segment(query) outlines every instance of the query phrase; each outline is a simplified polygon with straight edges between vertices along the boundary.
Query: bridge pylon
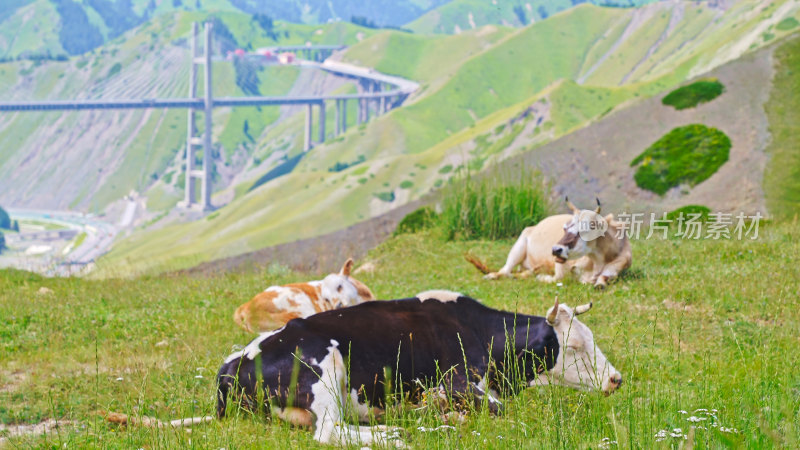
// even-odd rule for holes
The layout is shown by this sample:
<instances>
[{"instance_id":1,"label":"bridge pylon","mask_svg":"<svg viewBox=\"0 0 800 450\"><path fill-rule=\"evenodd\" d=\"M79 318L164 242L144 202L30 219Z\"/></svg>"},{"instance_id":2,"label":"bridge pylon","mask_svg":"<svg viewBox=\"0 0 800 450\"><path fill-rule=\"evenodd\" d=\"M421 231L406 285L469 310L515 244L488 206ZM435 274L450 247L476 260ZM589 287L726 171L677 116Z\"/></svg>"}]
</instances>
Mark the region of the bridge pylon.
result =
<instances>
[{"instance_id":1,"label":"bridge pylon","mask_svg":"<svg viewBox=\"0 0 800 450\"><path fill-rule=\"evenodd\" d=\"M192 107L188 109L186 154L185 163L185 198L179 205L184 208L205 211L213 210L211 199L212 188L211 184L212 160L212 134L213 128L212 117L213 105L212 82L212 25L209 21L205 23L204 35L204 55L200 56L198 50L198 23L194 22L192 26L191 35L191 64L189 90L189 98L199 100L197 93L198 66L204 66L204 82L205 92L203 100L204 128L202 137L197 135L196 108ZM201 168L196 168L196 152L200 147L203 151L202 164ZM200 180L200 198L198 203L196 195L196 180Z\"/></svg>"}]
</instances>

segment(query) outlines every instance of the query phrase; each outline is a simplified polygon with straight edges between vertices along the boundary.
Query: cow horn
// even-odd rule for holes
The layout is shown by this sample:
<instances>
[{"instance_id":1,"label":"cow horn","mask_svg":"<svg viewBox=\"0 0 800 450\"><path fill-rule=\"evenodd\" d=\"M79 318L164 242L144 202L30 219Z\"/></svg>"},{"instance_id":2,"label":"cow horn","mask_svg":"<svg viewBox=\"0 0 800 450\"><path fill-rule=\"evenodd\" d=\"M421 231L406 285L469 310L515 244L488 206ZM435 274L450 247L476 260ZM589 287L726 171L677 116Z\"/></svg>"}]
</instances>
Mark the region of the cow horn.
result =
<instances>
[{"instance_id":1,"label":"cow horn","mask_svg":"<svg viewBox=\"0 0 800 450\"><path fill-rule=\"evenodd\" d=\"M579 211L579 209L571 202L570 202L568 197L569 196L565 197L565 201L570 209L574 212L572 213L578 213Z\"/></svg>"},{"instance_id":2,"label":"cow horn","mask_svg":"<svg viewBox=\"0 0 800 450\"><path fill-rule=\"evenodd\" d=\"M347 276L349 276L352 268L354 264L354 262L352 258L348 258L342 267L341 272L340 270L340 275Z\"/></svg>"},{"instance_id":3,"label":"cow horn","mask_svg":"<svg viewBox=\"0 0 800 450\"><path fill-rule=\"evenodd\" d=\"M599 198L596 197L597 207L595 211L598 215L600 213L601 209L601 204Z\"/></svg>"},{"instance_id":4,"label":"cow horn","mask_svg":"<svg viewBox=\"0 0 800 450\"><path fill-rule=\"evenodd\" d=\"M559 305L558 298L556 295L554 306L548 315L546 319L547 323L551 326L554 326L557 316L559 308Z\"/></svg>"},{"instance_id":5,"label":"cow horn","mask_svg":"<svg viewBox=\"0 0 800 450\"><path fill-rule=\"evenodd\" d=\"M589 311L592 308L593 304L591 301L590 303L582 305L577 306L574 311L574 312L576 316L584 313Z\"/></svg>"}]
</instances>

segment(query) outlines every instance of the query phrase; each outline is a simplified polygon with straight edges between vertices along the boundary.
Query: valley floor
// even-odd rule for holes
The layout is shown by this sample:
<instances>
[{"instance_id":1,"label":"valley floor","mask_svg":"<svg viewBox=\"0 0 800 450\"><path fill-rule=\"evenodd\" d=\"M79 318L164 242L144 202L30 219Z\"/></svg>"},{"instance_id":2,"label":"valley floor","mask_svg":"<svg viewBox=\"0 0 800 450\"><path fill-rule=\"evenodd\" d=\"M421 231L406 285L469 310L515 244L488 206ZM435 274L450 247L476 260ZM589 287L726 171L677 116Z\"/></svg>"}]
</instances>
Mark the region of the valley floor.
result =
<instances>
[{"instance_id":1,"label":"valley floor","mask_svg":"<svg viewBox=\"0 0 800 450\"><path fill-rule=\"evenodd\" d=\"M399 409L390 413L387 422L408 430L407 442L414 447L508 448L638 447L693 445L700 448L730 446L797 448L800 437L800 358L797 261L800 237L796 224L763 224L757 240L641 240L633 242L634 264L628 274L602 293L568 280L561 286L540 284L532 280L485 281L461 256L469 250L497 267L503 262L512 241L441 242L432 232L400 236L387 241L365 257L377 270L357 275L381 298L403 298L429 288L453 289L476 297L493 307L543 315L556 296L571 305L594 301L594 310L580 318L592 329L599 347L626 378L621 390L610 397L555 387L532 389L506 402L506 413L498 419L479 411L453 430L423 431L441 425L429 410ZM215 374L224 357L250 340L231 320L233 309L269 285L313 278L273 266L263 271L210 276L170 275L123 280L48 279L20 271L0 271L0 424L62 424L47 435L6 438L0 426L0 446L170 448L199 445L210 448L315 448L309 432L245 414L185 430L131 428L126 430L105 423L98 411L113 411L171 419L212 413Z\"/></svg>"}]
</instances>

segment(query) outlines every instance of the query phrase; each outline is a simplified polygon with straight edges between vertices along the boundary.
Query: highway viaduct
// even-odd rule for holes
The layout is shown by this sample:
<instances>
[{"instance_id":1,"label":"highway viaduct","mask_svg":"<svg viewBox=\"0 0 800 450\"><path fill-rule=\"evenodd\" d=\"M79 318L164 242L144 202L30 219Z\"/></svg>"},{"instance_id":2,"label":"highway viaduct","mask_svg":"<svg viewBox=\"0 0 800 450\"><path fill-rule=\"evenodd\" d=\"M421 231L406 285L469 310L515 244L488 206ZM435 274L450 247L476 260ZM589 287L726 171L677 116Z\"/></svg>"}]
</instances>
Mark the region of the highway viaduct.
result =
<instances>
[{"instance_id":1,"label":"highway viaduct","mask_svg":"<svg viewBox=\"0 0 800 450\"><path fill-rule=\"evenodd\" d=\"M214 97L212 90L212 61L224 59L212 56L212 23L205 22L203 55L198 44L199 30L197 22L192 25L190 46L191 68L188 98L172 98L85 100L27 101L19 102L0 102L0 112L129 109L150 109L179 108L188 110L187 137L185 165L185 197L180 205L186 208L207 211L212 209L211 195L213 108L280 105L306 105L306 114L303 151L309 151L314 144L312 135L313 107L318 108L318 143L325 142L326 102L335 101L335 137L346 131L346 108L348 100L357 102L357 125L369 121L371 108L378 116L401 104L409 95L418 89L419 85L413 81L380 73L373 70L325 59L335 51L346 47L327 45L281 46L268 49L274 52L296 52L319 61L303 60L297 61L300 66L317 68L339 76L355 79L362 91L356 94L333 95L269 97L265 96L243 97ZM198 96L198 69L204 68L204 93L202 97ZM203 113L204 129L202 136L197 136L196 115L199 111ZM197 149L202 149L202 167L195 168L196 154ZM196 180L200 181L200 201L196 201ZM264 56L251 53L242 56L250 58Z\"/></svg>"}]
</instances>

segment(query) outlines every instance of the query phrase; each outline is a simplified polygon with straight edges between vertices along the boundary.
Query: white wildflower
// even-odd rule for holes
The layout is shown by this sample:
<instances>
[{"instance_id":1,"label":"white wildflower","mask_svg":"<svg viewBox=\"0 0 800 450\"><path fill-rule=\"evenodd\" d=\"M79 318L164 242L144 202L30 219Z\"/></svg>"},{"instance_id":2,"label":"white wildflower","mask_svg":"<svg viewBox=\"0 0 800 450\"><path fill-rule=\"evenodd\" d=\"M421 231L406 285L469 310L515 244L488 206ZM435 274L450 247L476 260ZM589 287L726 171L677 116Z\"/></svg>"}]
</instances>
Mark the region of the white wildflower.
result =
<instances>
[{"instance_id":1,"label":"white wildflower","mask_svg":"<svg viewBox=\"0 0 800 450\"><path fill-rule=\"evenodd\" d=\"M705 417L690 416L690 417L685 420L695 423L707 420Z\"/></svg>"},{"instance_id":2,"label":"white wildflower","mask_svg":"<svg viewBox=\"0 0 800 450\"><path fill-rule=\"evenodd\" d=\"M680 414L687 415L688 413L688 412L684 410L680 410L678 411Z\"/></svg>"},{"instance_id":3,"label":"white wildflower","mask_svg":"<svg viewBox=\"0 0 800 450\"><path fill-rule=\"evenodd\" d=\"M607 449L611 447L611 446L615 446L618 445L618 442L614 440L611 440L611 438L607 437L603 438L598 446L599 448L603 449Z\"/></svg>"},{"instance_id":4,"label":"white wildflower","mask_svg":"<svg viewBox=\"0 0 800 450\"><path fill-rule=\"evenodd\" d=\"M683 433L681 428L674 428L669 434L671 437L676 438L681 438L686 439L689 437Z\"/></svg>"},{"instance_id":5,"label":"white wildflower","mask_svg":"<svg viewBox=\"0 0 800 450\"><path fill-rule=\"evenodd\" d=\"M424 432L428 432L444 430L452 429L454 431L455 427L448 425L441 425L435 428L427 428L422 426L418 427L418 431Z\"/></svg>"}]
</instances>

